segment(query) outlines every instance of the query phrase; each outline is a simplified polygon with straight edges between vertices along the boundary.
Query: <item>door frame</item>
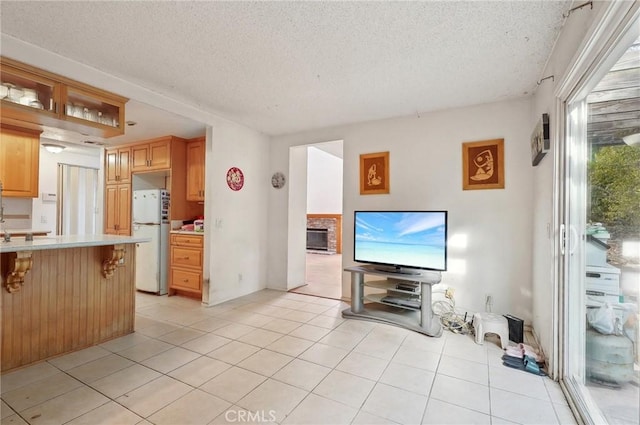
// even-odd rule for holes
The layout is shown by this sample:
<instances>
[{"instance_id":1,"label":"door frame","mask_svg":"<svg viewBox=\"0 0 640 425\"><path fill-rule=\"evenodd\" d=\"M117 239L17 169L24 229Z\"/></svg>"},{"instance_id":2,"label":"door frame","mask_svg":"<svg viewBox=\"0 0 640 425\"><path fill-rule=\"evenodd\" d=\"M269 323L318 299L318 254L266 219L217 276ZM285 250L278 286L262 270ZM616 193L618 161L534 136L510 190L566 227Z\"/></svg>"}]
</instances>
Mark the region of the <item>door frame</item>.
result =
<instances>
[{"instance_id":1,"label":"door frame","mask_svg":"<svg viewBox=\"0 0 640 425\"><path fill-rule=\"evenodd\" d=\"M640 2L611 2L606 4L594 21L595 25L588 33L555 90L556 103L555 108L557 117L554 134L555 139L561 142L556 144L555 153L553 194L554 198L553 221L556 235L554 246L554 311L553 360L552 375L558 379L573 411L582 422L589 424L606 422L597 410L591 409L581 390L568 376L568 309L567 290L566 286L568 247L579 242L573 240L570 234L565 228L567 221L568 184L567 173L568 155L567 138L569 105L586 97L593 87L612 66L623 52L640 34L636 24L640 18Z\"/></svg>"}]
</instances>

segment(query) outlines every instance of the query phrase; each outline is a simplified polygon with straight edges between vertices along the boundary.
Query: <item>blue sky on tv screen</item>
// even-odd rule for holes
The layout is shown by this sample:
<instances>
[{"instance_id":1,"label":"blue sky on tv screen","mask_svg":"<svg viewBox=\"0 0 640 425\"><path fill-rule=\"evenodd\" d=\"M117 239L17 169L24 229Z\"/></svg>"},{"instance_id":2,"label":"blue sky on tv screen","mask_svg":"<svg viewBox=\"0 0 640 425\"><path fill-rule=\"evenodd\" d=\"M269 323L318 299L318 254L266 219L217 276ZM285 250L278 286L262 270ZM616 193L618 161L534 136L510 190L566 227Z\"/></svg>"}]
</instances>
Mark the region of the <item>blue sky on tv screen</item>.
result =
<instances>
[{"instance_id":1,"label":"blue sky on tv screen","mask_svg":"<svg viewBox=\"0 0 640 425\"><path fill-rule=\"evenodd\" d=\"M357 212L355 219L355 260L359 261L385 263L427 268L444 269L445 265L445 214L441 212Z\"/></svg>"}]
</instances>

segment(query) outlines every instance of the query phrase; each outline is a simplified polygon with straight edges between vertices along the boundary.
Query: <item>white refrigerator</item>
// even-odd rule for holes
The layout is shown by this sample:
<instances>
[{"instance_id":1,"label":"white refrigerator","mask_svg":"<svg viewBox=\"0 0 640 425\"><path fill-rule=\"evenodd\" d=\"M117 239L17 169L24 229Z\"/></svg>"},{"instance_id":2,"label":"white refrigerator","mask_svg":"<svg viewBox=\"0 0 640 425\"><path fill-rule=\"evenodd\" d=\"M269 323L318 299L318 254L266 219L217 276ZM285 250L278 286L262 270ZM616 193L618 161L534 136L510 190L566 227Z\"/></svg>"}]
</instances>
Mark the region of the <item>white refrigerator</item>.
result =
<instances>
[{"instance_id":1,"label":"white refrigerator","mask_svg":"<svg viewBox=\"0 0 640 425\"><path fill-rule=\"evenodd\" d=\"M142 291L163 295L167 293L168 258L169 254L169 234L170 230L169 217L169 207L170 197L168 191L161 189L152 189L148 190L134 190L133 195L133 236L151 238L150 242L137 244L136 257L136 289Z\"/></svg>"}]
</instances>

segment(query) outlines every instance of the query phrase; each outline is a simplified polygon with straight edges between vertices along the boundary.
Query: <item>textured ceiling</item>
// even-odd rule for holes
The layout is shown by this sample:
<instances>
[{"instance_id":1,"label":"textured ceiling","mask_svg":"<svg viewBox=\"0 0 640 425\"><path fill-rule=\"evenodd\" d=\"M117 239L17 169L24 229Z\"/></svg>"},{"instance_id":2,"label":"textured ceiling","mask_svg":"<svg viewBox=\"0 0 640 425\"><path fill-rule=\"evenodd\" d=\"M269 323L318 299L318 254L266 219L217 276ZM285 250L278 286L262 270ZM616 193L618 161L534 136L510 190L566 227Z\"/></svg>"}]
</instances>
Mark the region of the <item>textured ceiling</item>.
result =
<instances>
[{"instance_id":1,"label":"textured ceiling","mask_svg":"<svg viewBox=\"0 0 640 425\"><path fill-rule=\"evenodd\" d=\"M519 97L533 93L563 23L563 15L570 7L571 1L524 1L328 2L130 2L17 2L1 1L1 32L261 131L275 135L328 126L398 116Z\"/></svg>"}]
</instances>

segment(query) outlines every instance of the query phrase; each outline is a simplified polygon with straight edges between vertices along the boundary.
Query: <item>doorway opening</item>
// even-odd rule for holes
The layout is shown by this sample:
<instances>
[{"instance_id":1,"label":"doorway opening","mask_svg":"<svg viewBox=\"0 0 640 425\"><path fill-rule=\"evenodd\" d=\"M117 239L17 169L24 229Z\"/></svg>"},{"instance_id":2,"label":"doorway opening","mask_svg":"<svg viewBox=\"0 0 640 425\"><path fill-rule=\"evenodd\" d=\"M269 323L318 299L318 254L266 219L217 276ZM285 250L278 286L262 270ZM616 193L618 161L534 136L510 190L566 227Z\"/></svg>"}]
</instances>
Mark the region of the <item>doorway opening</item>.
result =
<instances>
[{"instance_id":1,"label":"doorway opening","mask_svg":"<svg viewBox=\"0 0 640 425\"><path fill-rule=\"evenodd\" d=\"M342 298L342 234L343 142L341 140L322 143L306 145L306 206L305 263L304 284L291 290L292 292L328 298L338 299Z\"/></svg>"},{"instance_id":2,"label":"doorway opening","mask_svg":"<svg viewBox=\"0 0 640 425\"><path fill-rule=\"evenodd\" d=\"M97 218L98 204L98 170L94 168L58 163L58 172L57 226L56 235L75 235L96 234L98 226Z\"/></svg>"}]
</instances>

